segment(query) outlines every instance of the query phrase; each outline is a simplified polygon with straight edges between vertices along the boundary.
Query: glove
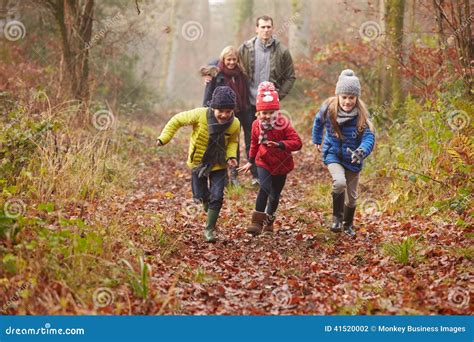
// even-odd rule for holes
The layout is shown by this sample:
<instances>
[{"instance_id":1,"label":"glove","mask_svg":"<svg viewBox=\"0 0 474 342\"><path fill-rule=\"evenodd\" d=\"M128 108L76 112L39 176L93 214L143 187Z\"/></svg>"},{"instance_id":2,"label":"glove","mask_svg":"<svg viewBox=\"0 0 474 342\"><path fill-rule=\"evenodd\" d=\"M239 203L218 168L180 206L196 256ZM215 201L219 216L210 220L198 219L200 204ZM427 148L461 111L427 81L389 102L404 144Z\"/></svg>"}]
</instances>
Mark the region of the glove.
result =
<instances>
[{"instance_id":1,"label":"glove","mask_svg":"<svg viewBox=\"0 0 474 342\"><path fill-rule=\"evenodd\" d=\"M351 155L351 163L355 164L353 163L361 164L361 163L365 157L365 153L363 149L361 148L357 148L355 151L351 150L348 146L347 150Z\"/></svg>"},{"instance_id":2,"label":"glove","mask_svg":"<svg viewBox=\"0 0 474 342\"><path fill-rule=\"evenodd\" d=\"M209 76L213 78L217 76L217 75L220 71L218 67L213 65L205 65L207 66L202 66L200 69L200 73L202 77L207 76Z\"/></svg>"}]
</instances>

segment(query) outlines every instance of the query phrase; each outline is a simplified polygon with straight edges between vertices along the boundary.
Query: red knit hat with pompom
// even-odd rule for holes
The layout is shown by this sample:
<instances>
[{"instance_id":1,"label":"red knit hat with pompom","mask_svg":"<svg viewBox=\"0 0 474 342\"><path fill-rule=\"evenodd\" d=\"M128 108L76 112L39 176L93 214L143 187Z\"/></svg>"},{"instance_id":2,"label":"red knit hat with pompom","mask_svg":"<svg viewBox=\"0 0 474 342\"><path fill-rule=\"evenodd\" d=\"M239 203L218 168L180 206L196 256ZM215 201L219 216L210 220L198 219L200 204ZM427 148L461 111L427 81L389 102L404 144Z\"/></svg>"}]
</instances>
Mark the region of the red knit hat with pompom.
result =
<instances>
[{"instance_id":1,"label":"red knit hat with pompom","mask_svg":"<svg viewBox=\"0 0 474 342\"><path fill-rule=\"evenodd\" d=\"M278 94L273 83L265 81L260 83L258 87L256 99L256 110L259 111L272 110L276 110L280 109L279 100Z\"/></svg>"}]
</instances>

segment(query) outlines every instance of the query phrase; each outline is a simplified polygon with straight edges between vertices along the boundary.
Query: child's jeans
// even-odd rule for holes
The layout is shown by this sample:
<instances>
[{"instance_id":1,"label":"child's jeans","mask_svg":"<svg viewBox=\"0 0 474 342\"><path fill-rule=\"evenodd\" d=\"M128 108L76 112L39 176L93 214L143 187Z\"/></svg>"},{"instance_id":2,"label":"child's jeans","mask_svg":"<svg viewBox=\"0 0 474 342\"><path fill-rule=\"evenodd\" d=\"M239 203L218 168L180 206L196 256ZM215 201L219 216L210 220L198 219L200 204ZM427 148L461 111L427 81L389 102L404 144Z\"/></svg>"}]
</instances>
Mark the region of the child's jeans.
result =
<instances>
[{"instance_id":1,"label":"child's jeans","mask_svg":"<svg viewBox=\"0 0 474 342\"><path fill-rule=\"evenodd\" d=\"M344 168L341 164L335 163L328 164L328 168L333 180L332 192L338 194L345 192L345 203L347 207L354 208L356 205L357 195L357 189L359 178L359 173L353 172Z\"/></svg>"},{"instance_id":2,"label":"child's jeans","mask_svg":"<svg viewBox=\"0 0 474 342\"><path fill-rule=\"evenodd\" d=\"M260 189L257 197L256 204L256 211L264 212L267 207L266 214L273 215L277 209L279 202L281 192L285 184L286 179L286 175L282 175L272 176L265 168L257 167L258 176L260 184ZM268 207L266 206L268 201Z\"/></svg>"},{"instance_id":3,"label":"child's jeans","mask_svg":"<svg viewBox=\"0 0 474 342\"><path fill-rule=\"evenodd\" d=\"M225 186L227 183L227 169L220 169L222 170L212 171L208 177L199 178L197 174L193 169L192 174L192 186L193 200L208 203L210 209L220 210L222 206Z\"/></svg>"}]
</instances>

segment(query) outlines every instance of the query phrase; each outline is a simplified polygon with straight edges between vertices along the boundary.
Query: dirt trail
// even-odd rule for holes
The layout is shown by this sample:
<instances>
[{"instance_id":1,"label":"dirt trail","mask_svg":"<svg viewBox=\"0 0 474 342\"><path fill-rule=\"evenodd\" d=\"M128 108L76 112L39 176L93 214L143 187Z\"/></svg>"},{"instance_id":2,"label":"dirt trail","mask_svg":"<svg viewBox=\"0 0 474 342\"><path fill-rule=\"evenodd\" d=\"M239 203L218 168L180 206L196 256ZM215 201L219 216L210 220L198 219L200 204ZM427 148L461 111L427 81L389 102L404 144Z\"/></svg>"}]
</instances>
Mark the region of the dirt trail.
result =
<instances>
[{"instance_id":1,"label":"dirt trail","mask_svg":"<svg viewBox=\"0 0 474 342\"><path fill-rule=\"evenodd\" d=\"M448 247L456 241L457 245L468 245L461 231L452 224L435 224L423 217L414 217L407 221L398 222L395 217L358 211L356 215L357 235L355 239L331 233L326 226L330 213L330 208L318 208L314 203L314 198L330 195L314 192L320 182L329 184L328 172L315 159L310 145L306 144L301 152L295 155L296 168L289 176L282 197L274 233L253 237L246 234L245 229L255 202L256 190L248 186L250 179L247 175L240 180L246 185L243 191L227 192L218 227L218 243L204 244L202 236L206 214L191 201L190 171L185 167L186 144L178 141L171 148L179 153L162 153L153 165L144 169L138 178L137 191L131 198L123 199L123 226L133 234L135 244L142 246L152 267L150 287L158 299L145 308L146 313L179 314L433 314L466 314L473 311L469 301L469 288L472 278L472 263L465 257L453 254ZM423 237L418 240L416 254L406 266L385 253L382 244L388 241L397 241L406 236ZM361 185L362 189L368 177L364 175Z\"/></svg>"}]
</instances>

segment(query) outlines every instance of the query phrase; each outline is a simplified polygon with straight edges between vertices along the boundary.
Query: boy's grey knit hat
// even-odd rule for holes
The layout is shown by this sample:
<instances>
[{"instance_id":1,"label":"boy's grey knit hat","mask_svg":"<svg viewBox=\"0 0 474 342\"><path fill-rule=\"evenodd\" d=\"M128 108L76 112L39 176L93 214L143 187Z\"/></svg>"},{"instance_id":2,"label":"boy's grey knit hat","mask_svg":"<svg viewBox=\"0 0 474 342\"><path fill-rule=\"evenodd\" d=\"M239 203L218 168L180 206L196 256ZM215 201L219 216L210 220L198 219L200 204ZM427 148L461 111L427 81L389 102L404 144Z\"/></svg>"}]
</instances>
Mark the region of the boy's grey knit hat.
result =
<instances>
[{"instance_id":1,"label":"boy's grey knit hat","mask_svg":"<svg viewBox=\"0 0 474 342\"><path fill-rule=\"evenodd\" d=\"M360 97L361 92L361 88L359 80L351 69L346 69L341 72L336 85L336 89L335 93L336 95L345 94L351 94Z\"/></svg>"}]
</instances>

